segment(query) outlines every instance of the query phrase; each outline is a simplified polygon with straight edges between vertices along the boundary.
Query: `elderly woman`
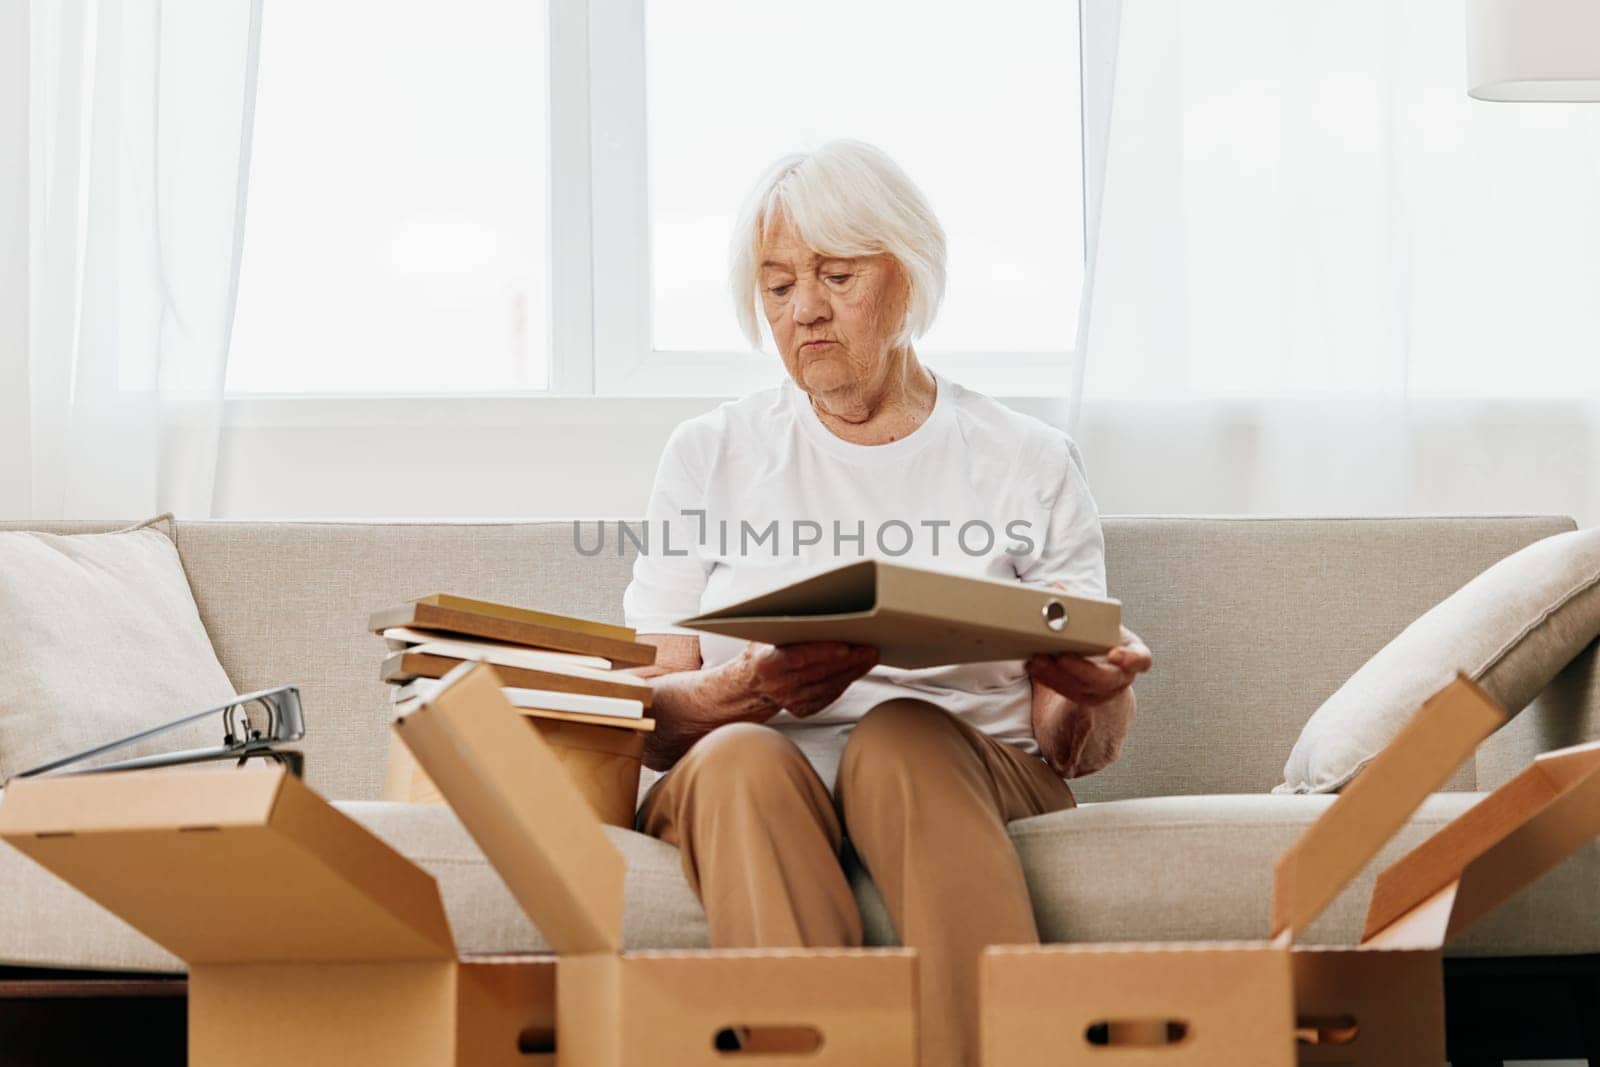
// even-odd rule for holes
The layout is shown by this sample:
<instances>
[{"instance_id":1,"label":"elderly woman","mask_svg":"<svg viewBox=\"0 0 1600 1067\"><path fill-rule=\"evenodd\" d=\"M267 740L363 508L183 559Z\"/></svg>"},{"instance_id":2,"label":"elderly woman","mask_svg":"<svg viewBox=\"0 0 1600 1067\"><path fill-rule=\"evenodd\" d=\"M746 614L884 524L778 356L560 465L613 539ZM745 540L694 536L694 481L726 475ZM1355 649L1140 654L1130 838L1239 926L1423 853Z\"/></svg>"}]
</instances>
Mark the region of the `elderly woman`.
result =
<instances>
[{"instance_id":1,"label":"elderly woman","mask_svg":"<svg viewBox=\"0 0 1600 1067\"><path fill-rule=\"evenodd\" d=\"M784 384L723 405L676 428L661 459L646 517L666 538L638 559L624 600L627 622L659 647L647 768L664 772L641 802L636 826L678 848L717 947L857 946L863 925L839 856L847 839L878 887L902 942L920 952L924 1064L976 1063L976 960L983 945L1038 941L1024 874L1005 830L1009 821L1074 806L1066 778L1090 773L1116 760L1135 706L1131 683L1152 661L1140 638L1124 628L1121 646L1097 658L1070 655L917 670L880 667L871 647L818 643L774 647L685 631L672 621L865 557L1104 596L1103 534L1076 447L1064 434L926 369L912 344L933 323L945 282L945 238L924 196L889 158L868 144L838 142L777 162L755 187L733 234L731 284L742 327L758 347L763 317L788 374Z\"/></svg>"}]
</instances>

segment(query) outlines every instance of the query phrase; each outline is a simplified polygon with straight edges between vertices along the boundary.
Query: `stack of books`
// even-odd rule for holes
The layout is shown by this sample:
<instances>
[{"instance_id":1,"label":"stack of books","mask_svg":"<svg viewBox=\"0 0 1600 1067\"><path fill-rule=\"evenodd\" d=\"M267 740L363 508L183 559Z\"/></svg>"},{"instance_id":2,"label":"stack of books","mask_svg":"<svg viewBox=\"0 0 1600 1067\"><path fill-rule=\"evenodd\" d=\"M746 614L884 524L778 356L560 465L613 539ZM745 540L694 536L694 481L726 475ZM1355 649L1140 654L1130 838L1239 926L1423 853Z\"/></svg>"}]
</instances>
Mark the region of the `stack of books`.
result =
<instances>
[{"instance_id":1,"label":"stack of books","mask_svg":"<svg viewBox=\"0 0 1600 1067\"><path fill-rule=\"evenodd\" d=\"M382 665L382 679L396 685L396 702L430 695L440 678L464 661L480 660L496 667L511 703L534 714L631 721L636 727L650 701L650 684L623 670L654 663L655 646L635 640L635 632L627 627L445 594L434 594L371 615L369 629L383 636L390 650ZM626 727L630 722L606 722Z\"/></svg>"},{"instance_id":2,"label":"stack of books","mask_svg":"<svg viewBox=\"0 0 1600 1067\"><path fill-rule=\"evenodd\" d=\"M380 673L391 686L397 715L436 692L443 677L463 662L480 661L490 664L501 680L503 695L555 743L569 742L574 748L575 774L605 779L606 806L631 817L633 798L617 772L630 766L635 784L644 735L655 727L646 714L652 695L650 684L627 669L654 664L656 646L637 641L633 629L597 621L447 594L432 594L371 615L368 629L382 636L389 648ZM391 746L385 798L415 801L438 799L436 792L403 751Z\"/></svg>"}]
</instances>

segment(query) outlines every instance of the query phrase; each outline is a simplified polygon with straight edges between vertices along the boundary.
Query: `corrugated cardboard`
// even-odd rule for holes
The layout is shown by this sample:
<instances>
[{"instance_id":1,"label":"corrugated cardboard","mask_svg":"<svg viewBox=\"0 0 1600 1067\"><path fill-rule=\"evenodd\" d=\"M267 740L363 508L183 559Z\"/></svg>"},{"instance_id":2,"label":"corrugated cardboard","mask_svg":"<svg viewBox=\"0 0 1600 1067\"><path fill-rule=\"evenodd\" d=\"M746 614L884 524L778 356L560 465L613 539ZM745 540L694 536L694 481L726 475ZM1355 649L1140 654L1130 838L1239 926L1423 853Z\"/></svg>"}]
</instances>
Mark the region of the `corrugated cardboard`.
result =
<instances>
[{"instance_id":1,"label":"corrugated cardboard","mask_svg":"<svg viewBox=\"0 0 1600 1067\"><path fill-rule=\"evenodd\" d=\"M646 733L655 727L652 719L616 721L578 714L517 709L550 744L578 788L602 822L624 828L632 828ZM396 734L391 736L382 799L413 803L445 803L445 799ZM409 705L396 706L401 715Z\"/></svg>"},{"instance_id":2,"label":"corrugated cardboard","mask_svg":"<svg viewBox=\"0 0 1600 1067\"><path fill-rule=\"evenodd\" d=\"M382 1063L415 1067L553 1064L552 1054L522 1055L518 1046L549 1034L553 1021L554 967L548 958L460 963L433 878L280 768L173 770L15 780L0 803L0 836L189 964L189 1063L231 1065Z\"/></svg>"},{"instance_id":3,"label":"corrugated cardboard","mask_svg":"<svg viewBox=\"0 0 1600 1067\"><path fill-rule=\"evenodd\" d=\"M558 1038L562 1067L673 1067L726 1062L713 1043L719 1030L751 1027L758 1039L799 1034L817 1044L804 1061L816 1065L909 1065L915 1063L915 955L907 950L786 950L621 952L624 862L546 741L525 726L501 693L493 667L477 663L452 673L443 689L397 721L396 729L455 810L524 909L558 953Z\"/></svg>"},{"instance_id":4,"label":"corrugated cardboard","mask_svg":"<svg viewBox=\"0 0 1600 1067\"><path fill-rule=\"evenodd\" d=\"M1504 711L1462 675L1429 700L1276 863L1270 941L1248 944L1060 945L991 947L980 961L982 1040L986 1067L1096 1063L1158 1064L1174 1067L1215 1067L1244 1063L1284 1067L1296 1061L1295 996L1290 948L1296 933L1309 924L1487 735L1505 721Z\"/></svg>"},{"instance_id":5,"label":"corrugated cardboard","mask_svg":"<svg viewBox=\"0 0 1600 1067\"><path fill-rule=\"evenodd\" d=\"M1600 742L1542 754L1525 770L1378 875L1360 947L1296 949L1294 960L1297 1005L1307 1036L1317 1043L1301 1045L1301 1063L1388 1067L1445 1061L1442 950L1451 940L1600 833Z\"/></svg>"},{"instance_id":6,"label":"corrugated cardboard","mask_svg":"<svg viewBox=\"0 0 1600 1067\"><path fill-rule=\"evenodd\" d=\"M1121 607L1117 600L1081 597L1025 585L931 571L866 559L675 624L680 626L772 644L818 641L836 641L876 646L881 664L899 668L917 668L998 660L1023 659L1035 653L1102 653L1120 644Z\"/></svg>"},{"instance_id":7,"label":"corrugated cardboard","mask_svg":"<svg viewBox=\"0 0 1600 1067\"><path fill-rule=\"evenodd\" d=\"M981 995L984 1003L983 1065L1100 1063L1129 1064L1260 1064L1290 1062L1292 1040L1286 1032L1292 1008L1286 953L1261 943L1211 943L1203 944L1008 946L991 948L985 956Z\"/></svg>"}]
</instances>

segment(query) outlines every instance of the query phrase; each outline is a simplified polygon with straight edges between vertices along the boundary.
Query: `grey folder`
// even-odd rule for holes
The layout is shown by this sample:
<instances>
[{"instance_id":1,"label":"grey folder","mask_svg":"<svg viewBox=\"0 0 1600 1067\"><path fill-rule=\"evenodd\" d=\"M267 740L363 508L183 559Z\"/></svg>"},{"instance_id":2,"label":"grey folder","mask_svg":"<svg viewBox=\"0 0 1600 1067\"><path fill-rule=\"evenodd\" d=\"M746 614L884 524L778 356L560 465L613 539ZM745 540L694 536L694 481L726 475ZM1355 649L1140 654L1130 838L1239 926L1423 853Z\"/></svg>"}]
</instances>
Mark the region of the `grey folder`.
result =
<instances>
[{"instance_id":1,"label":"grey folder","mask_svg":"<svg viewBox=\"0 0 1600 1067\"><path fill-rule=\"evenodd\" d=\"M1120 602L1113 599L1087 598L1018 583L968 577L866 559L677 623L686 628L773 644L815 641L839 641L877 646L882 665L911 668L1024 658L1035 653L1102 653L1120 643Z\"/></svg>"}]
</instances>

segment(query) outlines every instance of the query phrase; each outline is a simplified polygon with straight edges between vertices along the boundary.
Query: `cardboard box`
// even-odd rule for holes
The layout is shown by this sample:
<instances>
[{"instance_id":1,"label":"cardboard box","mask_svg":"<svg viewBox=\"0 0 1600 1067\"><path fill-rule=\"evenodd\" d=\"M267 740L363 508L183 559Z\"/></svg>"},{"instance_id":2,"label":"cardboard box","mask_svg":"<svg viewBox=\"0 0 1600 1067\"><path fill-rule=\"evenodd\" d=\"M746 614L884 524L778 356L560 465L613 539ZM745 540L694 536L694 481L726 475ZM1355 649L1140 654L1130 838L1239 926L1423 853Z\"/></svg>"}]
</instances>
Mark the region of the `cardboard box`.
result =
<instances>
[{"instance_id":1,"label":"cardboard box","mask_svg":"<svg viewBox=\"0 0 1600 1067\"><path fill-rule=\"evenodd\" d=\"M1297 1007L1307 1042L1301 1045L1300 1063L1384 1067L1445 1062L1442 947L1600 833L1600 742L1539 755L1530 766L1381 873L1376 881L1361 944L1355 947L1297 948L1293 956Z\"/></svg>"},{"instance_id":2,"label":"cardboard box","mask_svg":"<svg viewBox=\"0 0 1600 1067\"><path fill-rule=\"evenodd\" d=\"M562 1067L674 1067L727 1062L714 1045L722 1030L750 1028L754 1045L808 1050L806 1064L908 1066L916 1063L916 957L910 950L818 949L627 952L621 950L624 862L549 746L502 696L494 668L477 663L453 671L443 689L397 721L395 728L456 811L521 905L558 953L557 1033Z\"/></svg>"},{"instance_id":3,"label":"cardboard box","mask_svg":"<svg viewBox=\"0 0 1600 1067\"><path fill-rule=\"evenodd\" d=\"M188 1033L190 1064L256 1067L291 1062L316 1067L370 1063L413 1067L553 1066L554 960L529 957L462 962L457 956L435 880L278 766L268 769L171 770L15 780L0 801L0 837L184 960L189 968Z\"/></svg>"},{"instance_id":4,"label":"cardboard box","mask_svg":"<svg viewBox=\"0 0 1600 1067\"><path fill-rule=\"evenodd\" d=\"M1253 943L1088 944L992 947L980 959L980 997L983 1061L986 1067L1117 1063L1204 1067L1244 1064L1283 1067L1296 1063L1295 1003L1291 948L1296 932L1304 929L1398 830L1422 802L1506 717L1502 709L1463 675L1429 700L1276 863L1270 939Z\"/></svg>"},{"instance_id":5,"label":"cardboard box","mask_svg":"<svg viewBox=\"0 0 1600 1067\"><path fill-rule=\"evenodd\" d=\"M548 712L528 713L527 709L519 709L529 724L545 738L579 790L601 821L624 829L633 827L646 733L654 728L654 719L637 719L624 726L595 723L592 716ZM445 803L444 797L396 735L391 735L382 799L410 803ZM405 705L396 709L403 715Z\"/></svg>"},{"instance_id":6,"label":"cardboard box","mask_svg":"<svg viewBox=\"0 0 1600 1067\"><path fill-rule=\"evenodd\" d=\"M876 646L882 666L913 668L1024 658L1035 653L1102 653L1120 644L1121 604L1115 599L1083 597L1016 583L953 574L866 559L834 569L774 591L677 622L684 627L778 645L814 641L838 641Z\"/></svg>"}]
</instances>

